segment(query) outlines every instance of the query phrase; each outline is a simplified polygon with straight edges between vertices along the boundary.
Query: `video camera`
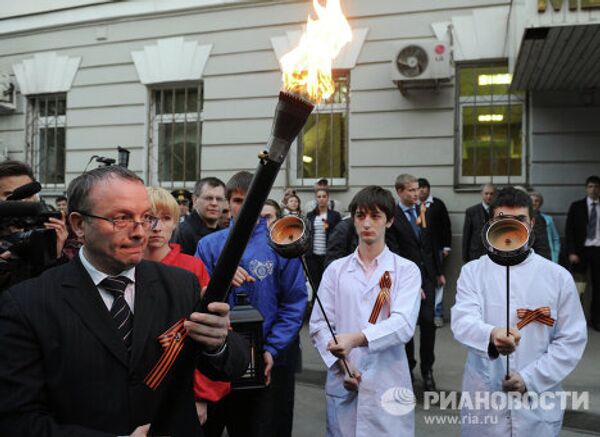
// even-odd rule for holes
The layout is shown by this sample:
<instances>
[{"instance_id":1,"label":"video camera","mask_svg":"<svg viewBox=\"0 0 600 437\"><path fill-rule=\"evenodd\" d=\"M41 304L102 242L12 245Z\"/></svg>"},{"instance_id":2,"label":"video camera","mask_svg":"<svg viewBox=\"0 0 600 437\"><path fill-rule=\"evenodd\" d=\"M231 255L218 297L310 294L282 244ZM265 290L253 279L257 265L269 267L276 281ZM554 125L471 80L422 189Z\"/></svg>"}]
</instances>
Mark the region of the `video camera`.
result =
<instances>
[{"instance_id":1,"label":"video camera","mask_svg":"<svg viewBox=\"0 0 600 437\"><path fill-rule=\"evenodd\" d=\"M0 264L0 290L4 289L25 279L36 276L49 267L56 263L56 232L52 229L45 229L44 224L52 217L61 219L61 212L50 211L47 205L42 202L21 201L32 196L41 190L41 185L37 182L32 182L16 189L5 201L0 201L0 254L8 250L12 254L11 258Z\"/></svg>"}]
</instances>

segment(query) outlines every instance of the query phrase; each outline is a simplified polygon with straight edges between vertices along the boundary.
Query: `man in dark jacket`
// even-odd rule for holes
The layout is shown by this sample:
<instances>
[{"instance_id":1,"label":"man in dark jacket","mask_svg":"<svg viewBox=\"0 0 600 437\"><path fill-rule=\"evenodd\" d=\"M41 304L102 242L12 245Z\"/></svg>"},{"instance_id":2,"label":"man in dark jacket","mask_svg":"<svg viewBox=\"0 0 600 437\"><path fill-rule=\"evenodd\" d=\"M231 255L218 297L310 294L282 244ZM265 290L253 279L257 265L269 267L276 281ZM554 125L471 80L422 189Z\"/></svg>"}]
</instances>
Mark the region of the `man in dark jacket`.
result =
<instances>
[{"instance_id":1,"label":"man in dark jacket","mask_svg":"<svg viewBox=\"0 0 600 437\"><path fill-rule=\"evenodd\" d=\"M198 241L205 236L219 229L218 225L225 203L225 185L220 179L213 177L208 177L202 179L196 183L193 196L193 208L191 212L179 226L173 237L173 242L180 244L182 253L194 256Z\"/></svg>"},{"instance_id":2,"label":"man in dark jacket","mask_svg":"<svg viewBox=\"0 0 600 437\"><path fill-rule=\"evenodd\" d=\"M325 259L325 268L332 262L337 259L350 255L358 247L358 239L352 217L348 217L348 218L341 220L330 234L328 238Z\"/></svg>"},{"instance_id":3,"label":"man in dark jacket","mask_svg":"<svg viewBox=\"0 0 600 437\"><path fill-rule=\"evenodd\" d=\"M418 223L419 214L416 209L416 205L418 198L418 181L413 175L402 174L397 177L395 185L399 198L395 211L394 224L386 231L386 243L391 251L406 259L413 261L421 270L422 284L421 289L422 299L418 322L420 326L420 366L425 391L431 391L436 390L433 374L435 335L434 314L435 286L445 284L445 279L441 272L438 250L430 228L422 222ZM411 372L416 365L414 350L414 340L406 344L406 350ZM430 221L430 213L425 212L425 221Z\"/></svg>"},{"instance_id":4,"label":"man in dark jacket","mask_svg":"<svg viewBox=\"0 0 600 437\"><path fill-rule=\"evenodd\" d=\"M444 203L441 199L432 196L429 180L423 178L418 178L419 192L419 198L418 207L421 214L425 214L425 211L429 211L430 220L427 224L431 232L437 248L440 265L443 267L443 261L449 254L451 250L452 240L451 222L448 211ZM444 286L437 286L435 290L435 311L434 322L437 327L443 327L443 298Z\"/></svg>"},{"instance_id":5,"label":"man in dark jacket","mask_svg":"<svg viewBox=\"0 0 600 437\"><path fill-rule=\"evenodd\" d=\"M481 190L482 202L470 207L466 210L463 231L462 253L463 259L465 263L478 258L486 253L481 237L481 233L485 224L489 219L489 208L494 198L496 191L496 187L492 184L485 184Z\"/></svg>"},{"instance_id":6,"label":"man in dark jacket","mask_svg":"<svg viewBox=\"0 0 600 437\"><path fill-rule=\"evenodd\" d=\"M210 314L193 312L201 294L196 275L178 268L141 260L149 231L156 223L143 181L124 167L112 166L93 170L78 177L69 185L69 216L74 232L85 243L72 262L46 271L41 277L26 281L3 293L0 301L0 436L91 437L165 435L185 437L203 436L195 408L193 390L193 372L196 367L213 379L234 378L244 373L249 361L247 346L238 335L229 332L229 305L217 301L209 305ZM183 346L171 369L156 387L147 378L165 350L157 337L178 322L182 322Z\"/></svg>"},{"instance_id":7,"label":"man in dark jacket","mask_svg":"<svg viewBox=\"0 0 600 437\"><path fill-rule=\"evenodd\" d=\"M573 202L569 208L565 230L565 243L567 256L572 267L576 272L584 273L588 268L591 273L592 300L591 305L591 324L595 330L600 331L600 200L600 176L589 176L586 181L587 196L580 200Z\"/></svg>"}]
</instances>

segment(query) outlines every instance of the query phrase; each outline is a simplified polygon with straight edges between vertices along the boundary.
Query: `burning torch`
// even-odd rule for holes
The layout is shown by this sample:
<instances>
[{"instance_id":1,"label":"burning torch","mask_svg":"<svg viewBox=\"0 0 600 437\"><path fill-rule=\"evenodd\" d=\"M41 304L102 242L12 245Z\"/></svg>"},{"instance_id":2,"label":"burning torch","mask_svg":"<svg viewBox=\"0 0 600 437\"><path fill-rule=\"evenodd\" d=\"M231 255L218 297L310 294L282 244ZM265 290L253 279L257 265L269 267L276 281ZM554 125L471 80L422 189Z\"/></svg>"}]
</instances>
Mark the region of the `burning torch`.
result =
<instances>
[{"instance_id":1,"label":"burning torch","mask_svg":"<svg viewBox=\"0 0 600 437\"><path fill-rule=\"evenodd\" d=\"M227 300L230 285L269 192L293 142L301 130L314 107L311 101L318 102L328 99L335 91L332 76L332 62L344 45L352 39L352 31L341 10L340 0L330 0L322 7L318 0L312 0L317 19L308 18L307 25L298 45L281 59L283 73L284 91L280 92L270 136L267 143L268 149L259 155L259 163L239 214L230 232L221 254L215 266L211 280L204 295L195 308L196 311L207 312L208 303ZM183 327L184 318L162 334L159 339L164 346L164 353L144 381L149 388L156 389L173 364L182 347L187 333Z\"/></svg>"}]
</instances>

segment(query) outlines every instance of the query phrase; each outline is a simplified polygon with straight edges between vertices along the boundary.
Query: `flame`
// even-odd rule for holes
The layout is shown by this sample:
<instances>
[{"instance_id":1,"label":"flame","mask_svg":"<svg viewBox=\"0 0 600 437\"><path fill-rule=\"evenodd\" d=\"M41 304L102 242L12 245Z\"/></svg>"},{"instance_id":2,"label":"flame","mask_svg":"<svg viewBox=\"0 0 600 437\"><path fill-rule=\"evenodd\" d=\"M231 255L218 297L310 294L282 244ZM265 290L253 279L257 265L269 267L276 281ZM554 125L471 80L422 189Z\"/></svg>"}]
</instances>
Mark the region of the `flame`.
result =
<instances>
[{"instance_id":1,"label":"flame","mask_svg":"<svg viewBox=\"0 0 600 437\"><path fill-rule=\"evenodd\" d=\"M332 77L332 61L346 44L352 40L352 30L341 9L340 0L327 0L326 6L322 7L318 0L313 0L313 6L317 16L314 20L309 16L306 27L297 46L281 58L284 90L306 95L313 101L318 102L326 100L336 91Z\"/></svg>"}]
</instances>

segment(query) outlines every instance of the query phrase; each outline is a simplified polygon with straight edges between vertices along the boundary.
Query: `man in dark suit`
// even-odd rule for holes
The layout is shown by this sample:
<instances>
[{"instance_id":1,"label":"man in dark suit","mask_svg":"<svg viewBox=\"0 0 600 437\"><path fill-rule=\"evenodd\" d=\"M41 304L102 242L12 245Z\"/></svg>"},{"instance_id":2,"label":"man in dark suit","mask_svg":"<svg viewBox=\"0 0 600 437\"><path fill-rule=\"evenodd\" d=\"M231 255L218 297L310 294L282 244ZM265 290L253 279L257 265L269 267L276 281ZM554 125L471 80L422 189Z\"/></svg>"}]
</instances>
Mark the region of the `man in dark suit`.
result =
<instances>
[{"instance_id":1,"label":"man in dark suit","mask_svg":"<svg viewBox=\"0 0 600 437\"><path fill-rule=\"evenodd\" d=\"M173 237L173 242L180 244L183 253L193 256L195 253L198 241L205 236L219 230L219 222L226 202L225 197L225 184L220 179L213 177L208 177L202 179L196 183L193 196L193 207L191 211L177 229Z\"/></svg>"},{"instance_id":2,"label":"man in dark suit","mask_svg":"<svg viewBox=\"0 0 600 437\"><path fill-rule=\"evenodd\" d=\"M600 176L589 176L586 181L587 196L583 199L573 202L569 208L565 231L565 241L566 251L570 264L575 271L583 273L589 268L591 273L592 298L590 315L592 325L595 330L600 331L600 205Z\"/></svg>"},{"instance_id":3,"label":"man in dark suit","mask_svg":"<svg viewBox=\"0 0 600 437\"><path fill-rule=\"evenodd\" d=\"M213 379L229 379L244 373L249 359L243 340L228 331L229 305L218 302L209 305L210 315L192 311L200 295L199 283L192 273L162 264L141 260L149 231L156 223L143 181L124 167L112 166L93 170L78 177L69 186L69 214L74 233L85 243L78 255L69 263L47 271L40 277L22 283L6 291L0 298L0 436L76 436L80 437L165 435L186 437L202 435L194 403L192 380L195 367ZM163 353L158 336L181 319L187 319L174 341L185 340L180 354L162 382L153 390L144 382Z\"/></svg>"},{"instance_id":4,"label":"man in dark suit","mask_svg":"<svg viewBox=\"0 0 600 437\"><path fill-rule=\"evenodd\" d=\"M420 326L420 355L421 361L420 366L425 391L436 390L432 369L434 362L435 329L434 318L435 285L445 283L445 279L441 272L438 251L433 237L430 228L416 223L419 215L416 209L416 205L418 198L418 181L413 175L403 174L396 179L395 187L399 197L399 202L396 206L394 222L386 233L386 242L391 251L406 259L413 261L421 269L422 283L422 299L418 322ZM410 340L406 348L411 374L416 364L414 356L414 341ZM425 216L426 221L431 219L429 211Z\"/></svg>"},{"instance_id":5,"label":"man in dark suit","mask_svg":"<svg viewBox=\"0 0 600 437\"><path fill-rule=\"evenodd\" d=\"M494 198L496 191L496 187L492 184L485 184L481 190L482 202L471 207L466 210L463 231L462 253L463 259L465 263L478 258L486 253L481 237L481 233L485 224L489 219L489 208Z\"/></svg>"},{"instance_id":6,"label":"man in dark suit","mask_svg":"<svg viewBox=\"0 0 600 437\"><path fill-rule=\"evenodd\" d=\"M438 248L441 249L443 258L447 257L451 251L452 239L451 223L448 211L444 202L440 199L431 195L431 190L429 181L424 178L418 178L418 184L419 198L418 205L425 205L426 209L430 211L430 222L431 232Z\"/></svg>"},{"instance_id":7,"label":"man in dark suit","mask_svg":"<svg viewBox=\"0 0 600 437\"><path fill-rule=\"evenodd\" d=\"M428 180L424 178L418 178L418 196L419 194L418 209L421 214L425 214L428 210L430 219L426 224L429 228L437 248L440 265L443 266L443 261L451 253L452 235L450 217L447 209L444 203L441 199L432 196L430 184ZM435 288L435 309L434 322L437 327L443 327L443 298L444 286L440 285Z\"/></svg>"}]
</instances>

